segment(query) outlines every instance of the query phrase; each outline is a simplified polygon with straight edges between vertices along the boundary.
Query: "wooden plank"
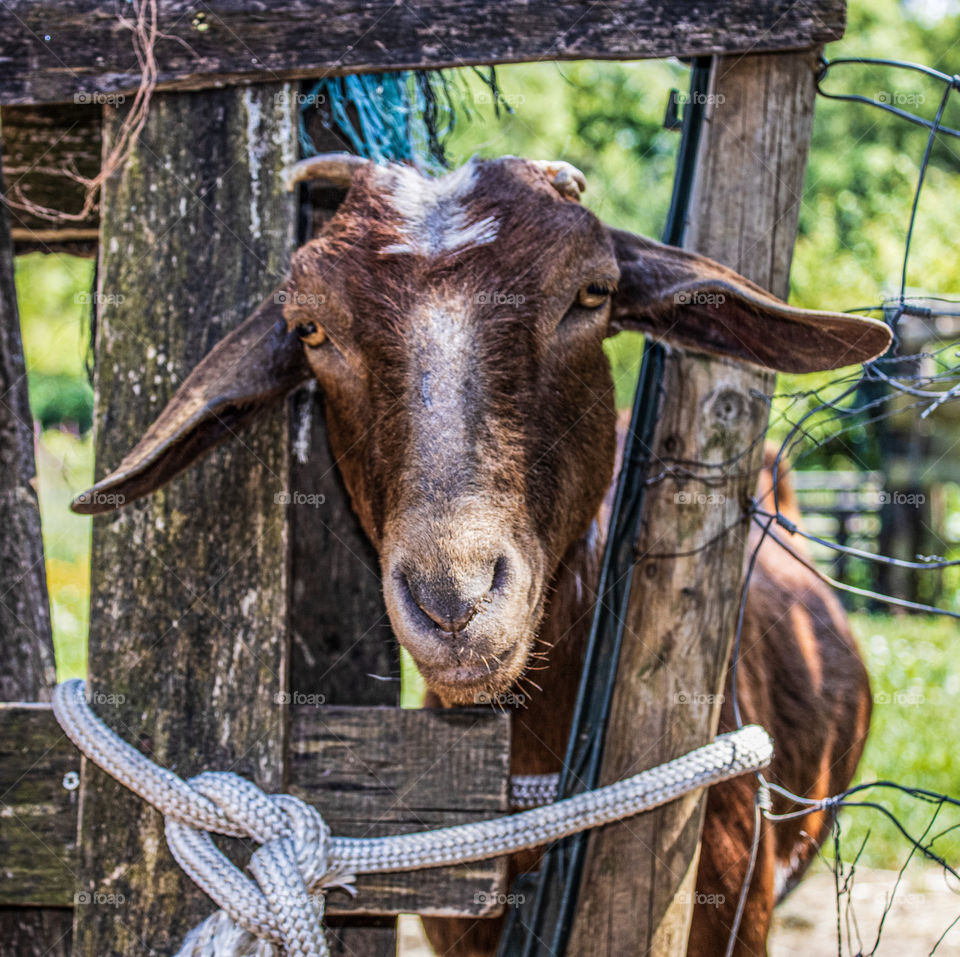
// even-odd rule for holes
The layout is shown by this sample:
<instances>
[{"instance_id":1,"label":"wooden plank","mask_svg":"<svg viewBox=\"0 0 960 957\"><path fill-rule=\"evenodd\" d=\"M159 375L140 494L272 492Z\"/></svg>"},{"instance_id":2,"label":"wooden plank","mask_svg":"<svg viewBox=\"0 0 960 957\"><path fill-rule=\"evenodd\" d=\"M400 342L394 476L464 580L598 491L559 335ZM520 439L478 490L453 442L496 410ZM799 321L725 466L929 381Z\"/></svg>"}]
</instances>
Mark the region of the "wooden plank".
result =
<instances>
[{"instance_id":1,"label":"wooden plank","mask_svg":"<svg viewBox=\"0 0 960 957\"><path fill-rule=\"evenodd\" d=\"M0 838L0 906L24 903L28 906L72 907L77 893L77 825L79 792L77 786L82 758L60 729L48 704L32 703L0 703Z\"/></svg>"},{"instance_id":2,"label":"wooden plank","mask_svg":"<svg viewBox=\"0 0 960 957\"><path fill-rule=\"evenodd\" d=\"M0 701L46 697L55 678L54 661L36 485L33 438L34 428L28 401L27 382L14 284L14 260L7 206L0 201L0 401L0 529L0 639ZM3 189L3 173L0 169L0 193Z\"/></svg>"},{"instance_id":3,"label":"wooden plank","mask_svg":"<svg viewBox=\"0 0 960 957\"><path fill-rule=\"evenodd\" d=\"M0 541L0 700L45 698L55 677L53 650L39 514L36 494L33 432L14 283L14 253L7 207L0 201L0 398L0 528L4 529ZM19 906L0 908L0 957L64 956L70 945L71 911L61 908L28 910ZM1 818L0 833L7 831L8 823ZM0 194L4 189L2 169L0 165ZM18 896L8 903L19 905L24 901ZM33 757L43 762L42 753Z\"/></svg>"},{"instance_id":4,"label":"wooden plank","mask_svg":"<svg viewBox=\"0 0 960 957\"><path fill-rule=\"evenodd\" d=\"M668 479L649 488L626 630L603 763L602 784L614 781L706 743L715 736L742 578L746 530L742 507L754 490L767 420L767 404L756 396L771 392L773 375L747 366L672 350L667 361L664 405L655 440L655 475L679 462L698 463L695 472L709 476L710 487ZM696 192L691 210L688 246L726 263L780 296L786 295L813 112L815 55L811 53L721 60L714 64L707 126L702 137ZM631 953L664 957L685 952L692 912L703 806L703 794L692 794L659 810L593 834L568 955L616 956ZM673 496L683 488L711 492L711 507L678 506Z\"/></svg>"},{"instance_id":5,"label":"wooden plank","mask_svg":"<svg viewBox=\"0 0 960 957\"><path fill-rule=\"evenodd\" d=\"M509 722L506 716L478 710L423 711L388 708L334 708L299 712L291 733L290 755L291 793L321 807L335 834L358 837L410 832L479 820L508 812ZM334 891L327 902L332 911L392 914L414 912L444 916L492 916L501 910L494 902L504 899L506 888L506 859L498 859L453 867L428 869L408 874L372 875L359 879L357 899Z\"/></svg>"},{"instance_id":6,"label":"wooden plank","mask_svg":"<svg viewBox=\"0 0 960 957\"><path fill-rule=\"evenodd\" d=\"M86 188L69 173L92 179L99 173L101 166L101 107L93 104L56 104L42 107L9 106L3 108L0 118L0 131L10 196L14 202L28 201L63 213L76 214L83 210ZM52 221L39 215L15 208L10 209L12 234L18 254L31 251L62 251L88 256L95 255L98 235L99 211L96 207L82 220Z\"/></svg>"},{"instance_id":7,"label":"wooden plank","mask_svg":"<svg viewBox=\"0 0 960 957\"><path fill-rule=\"evenodd\" d=\"M166 0L158 5L157 80L160 88L186 88L357 72L541 60L649 58L802 49L840 37L846 16L844 0L735 0L706 4L693 0L608 0L601 9L589 0L542 0L496 7L495 13L472 0L426 0L412 5L387 0L341 0L321 4L308 0L286 0L268 5L252 0L219 0L200 8L186 0ZM96 102L109 95L130 95L141 77L128 19L121 20L97 0L9 0L0 7L0 103Z\"/></svg>"},{"instance_id":8,"label":"wooden plank","mask_svg":"<svg viewBox=\"0 0 960 957\"><path fill-rule=\"evenodd\" d=\"M489 710L419 711L384 708L319 707L293 703L291 709L288 791L317 806L335 834L346 836L379 836L447 826L506 813L509 766L509 719ZM61 732L47 704L0 704L0 897L0 904L61 905L73 903L77 890L76 859L77 792L62 785L80 766L79 754ZM490 915L506 892L503 863L493 861L401 874L360 877L356 900L337 890L329 893L328 913L335 916L382 915L417 910L447 916ZM113 725L116 719L108 700L93 705Z\"/></svg>"},{"instance_id":9,"label":"wooden plank","mask_svg":"<svg viewBox=\"0 0 960 957\"><path fill-rule=\"evenodd\" d=\"M274 499L287 485L287 425L282 406L159 493L93 524L90 691L108 696L105 718L158 762L186 776L210 767L230 768L270 790L282 789L287 687L288 541L285 512ZM117 464L157 415L180 382L214 344L256 307L284 274L295 239L294 200L282 191L281 172L297 155L292 92L279 83L253 89L156 96L139 141L120 172L107 183L102 199L96 389L96 456L98 477ZM211 902L182 875L166 848L160 815L87 764L81 789L81 893L124 904L77 909L75 955L167 953L188 929L211 912ZM123 111L105 108L104 138L108 148L123 121Z\"/></svg>"}]
</instances>

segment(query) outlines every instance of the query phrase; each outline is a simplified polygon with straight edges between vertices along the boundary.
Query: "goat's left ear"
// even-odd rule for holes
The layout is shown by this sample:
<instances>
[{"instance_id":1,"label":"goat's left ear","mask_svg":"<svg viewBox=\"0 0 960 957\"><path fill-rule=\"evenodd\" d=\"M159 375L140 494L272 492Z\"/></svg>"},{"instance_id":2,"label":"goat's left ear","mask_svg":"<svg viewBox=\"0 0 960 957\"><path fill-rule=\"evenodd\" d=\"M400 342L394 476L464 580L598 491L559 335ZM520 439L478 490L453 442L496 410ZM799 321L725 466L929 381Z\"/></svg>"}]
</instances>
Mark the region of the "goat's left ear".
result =
<instances>
[{"instance_id":1,"label":"goat's left ear","mask_svg":"<svg viewBox=\"0 0 960 957\"><path fill-rule=\"evenodd\" d=\"M778 371L800 373L831 369L867 361L885 352L891 341L890 329L882 322L864 317L800 309L788 305L737 273L705 257L618 230L609 229L622 275L613 298L611 316L612 332L632 328L692 349L746 360Z\"/></svg>"},{"instance_id":2,"label":"goat's left ear","mask_svg":"<svg viewBox=\"0 0 960 957\"><path fill-rule=\"evenodd\" d=\"M154 423L116 469L71 503L72 511L82 514L98 514L111 511L153 492L207 452L253 420L263 410L312 377L298 334L289 331L283 317L281 287L238 327L214 347L185 380Z\"/></svg>"}]
</instances>

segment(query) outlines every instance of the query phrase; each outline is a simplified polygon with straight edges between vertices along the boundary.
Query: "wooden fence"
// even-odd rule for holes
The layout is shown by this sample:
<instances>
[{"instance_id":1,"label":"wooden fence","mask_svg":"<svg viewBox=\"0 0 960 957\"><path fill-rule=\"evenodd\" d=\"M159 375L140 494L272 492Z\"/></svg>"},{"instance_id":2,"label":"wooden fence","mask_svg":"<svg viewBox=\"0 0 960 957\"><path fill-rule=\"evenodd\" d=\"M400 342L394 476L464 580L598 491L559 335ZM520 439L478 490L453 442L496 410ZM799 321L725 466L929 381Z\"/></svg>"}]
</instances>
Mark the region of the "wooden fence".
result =
<instances>
[{"instance_id":1,"label":"wooden fence","mask_svg":"<svg viewBox=\"0 0 960 957\"><path fill-rule=\"evenodd\" d=\"M281 190L281 169L296 157L295 79L359 71L550 59L716 55L688 244L785 295L813 109L816 48L843 32L843 0L728 0L709 5L659 0L613 0L598 7L568 0L499 7L456 0L416 4L286 2L195 7L168 0L158 5L157 88L135 149L103 189L99 210L81 223L53 225L0 208L0 565L0 691L8 703L0 711L0 955L164 954L211 906L181 875L165 848L159 815L80 759L58 731L47 705L53 658L33 479L32 440L12 278L13 250L66 248L97 253L96 452L98 478L130 447L193 366L282 276L297 239L295 202ZM94 523L89 688L106 722L160 763L185 776L207 769L233 770L316 803L338 834L402 832L506 811L509 719L489 712L402 712L397 708L398 666L380 593L377 563L354 518L327 447L321 395L307 390L150 499ZM676 705L676 690L702 689L704 703L722 689L747 533L716 534L741 519L761 449L742 454L765 426L770 376L756 369L673 350L655 452L663 462L703 462L727 505L679 517L671 481L650 491L602 777L605 782L673 757L714 737L719 714L713 705ZM0 91L4 153L13 160L17 190L63 209L78 205L76 185L49 173L70 159L86 168L115 141L140 78L129 29L91 0L61 6L40 0L11 0L0 7ZM697 793L631 823L594 834L570 954L679 953L689 925L704 800ZM341 953L393 954L395 913L408 910L483 918L506 887L502 861L361 881L357 901L332 893L328 905ZM278 504L276 494L301 487L326 497L323 510ZM305 463L290 453L295 428L310 435Z\"/></svg>"}]
</instances>

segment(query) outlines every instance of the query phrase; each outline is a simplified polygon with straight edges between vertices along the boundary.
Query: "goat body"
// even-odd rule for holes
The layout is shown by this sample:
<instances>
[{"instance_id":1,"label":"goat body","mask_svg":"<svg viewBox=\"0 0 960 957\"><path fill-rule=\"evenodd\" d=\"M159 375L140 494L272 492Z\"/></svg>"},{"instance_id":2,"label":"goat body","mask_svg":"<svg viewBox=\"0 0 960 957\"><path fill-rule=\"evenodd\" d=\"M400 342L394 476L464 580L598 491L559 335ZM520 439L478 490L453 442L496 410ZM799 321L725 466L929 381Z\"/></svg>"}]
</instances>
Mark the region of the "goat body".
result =
<instances>
[{"instance_id":1,"label":"goat body","mask_svg":"<svg viewBox=\"0 0 960 957\"><path fill-rule=\"evenodd\" d=\"M766 774L768 780L806 798L821 799L843 791L851 781L866 740L871 710L869 680L842 608L830 589L810 570L773 539L753 533L749 550L760 548L749 588L741 638L737 690L743 722L763 725L775 740L775 759ZM594 531L603 524L601 515L591 535L578 541L562 563L540 635L548 653L536 679L543 693L517 696L524 704L513 713L511 771L515 774L543 774L561 771L597 587L603 543ZM713 786L708 790L688 957L718 957L725 953L747 869L753 836L756 781L751 774ZM764 956L774 905L800 880L830 828L828 813L819 810L792 821L763 822L757 860L734 952L739 957ZM495 953L502 921L424 918L424 926L437 954L446 957L489 957ZM800 518L788 477L779 476L777 502L781 514L799 526ZM768 447L757 498L772 510L774 449ZM719 732L734 731L733 692L728 674L720 717ZM538 866L539 853L527 852L511 859L510 877ZM774 810L796 810L796 806L774 796ZM799 536L792 537L790 551L804 552Z\"/></svg>"}]
</instances>

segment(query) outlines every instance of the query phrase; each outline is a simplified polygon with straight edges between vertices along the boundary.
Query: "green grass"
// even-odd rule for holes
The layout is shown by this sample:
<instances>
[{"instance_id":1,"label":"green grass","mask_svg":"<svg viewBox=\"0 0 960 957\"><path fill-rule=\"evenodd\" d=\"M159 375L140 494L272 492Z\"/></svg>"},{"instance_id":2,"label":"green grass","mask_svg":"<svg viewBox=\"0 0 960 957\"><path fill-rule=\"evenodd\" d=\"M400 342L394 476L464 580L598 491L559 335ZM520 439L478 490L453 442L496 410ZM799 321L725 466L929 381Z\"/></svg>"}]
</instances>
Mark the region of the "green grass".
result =
<instances>
[{"instance_id":1,"label":"green grass","mask_svg":"<svg viewBox=\"0 0 960 957\"><path fill-rule=\"evenodd\" d=\"M944 617L857 615L852 616L853 628L871 676L874 704L870 736L857 774L857 782L887 780L960 797L960 764L957 760L957 735L960 728L960 672L956 667L960 622ZM893 868L905 862L909 844L879 811L858 807L841 813L844 858L853 853L870 832L862 860L870 866ZM907 831L920 836L931 819L932 805L875 789L857 800L874 800L894 810ZM937 841L936 847L954 867L960 867L960 832ZM948 826L960 823L960 812L945 808L927 838Z\"/></svg>"}]
</instances>

